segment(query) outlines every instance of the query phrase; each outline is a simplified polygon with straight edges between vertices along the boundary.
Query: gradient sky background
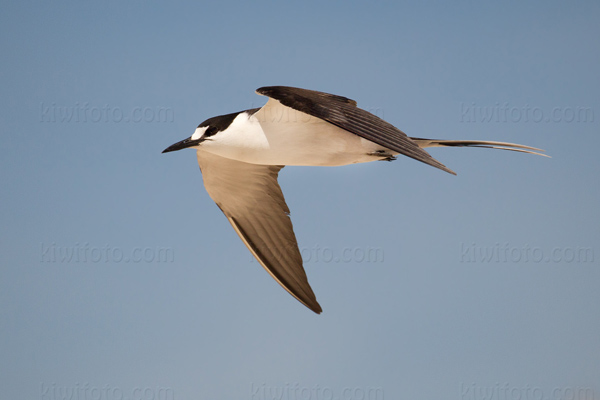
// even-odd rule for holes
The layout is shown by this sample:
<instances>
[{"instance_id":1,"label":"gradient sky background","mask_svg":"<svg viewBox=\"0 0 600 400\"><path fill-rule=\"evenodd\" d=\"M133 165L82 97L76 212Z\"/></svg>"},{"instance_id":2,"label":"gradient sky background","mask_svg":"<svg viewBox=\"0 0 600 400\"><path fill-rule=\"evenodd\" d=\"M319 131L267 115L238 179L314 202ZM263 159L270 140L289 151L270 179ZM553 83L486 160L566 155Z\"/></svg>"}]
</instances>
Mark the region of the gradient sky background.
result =
<instances>
[{"instance_id":1,"label":"gradient sky background","mask_svg":"<svg viewBox=\"0 0 600 400\"><path fill-rule=\"evenodd\" d=\"M483 399L486 391L497 399L581 399L580 388L600 399L600 157L600 4L594 1L426 2L218 2L107 1L89 2L2 2L0 16L1 84L0 109L1 146L0 327L0 399L59 399L61 391L79 389L79 399L160 399L270 399L277 389L284 399ZM345 95L415 137L496 140L521 143L545 149L552 159L509 152L475 149L432 149L431 154L459 174L455 177L410 159L334 168L284 168L280 177L310 281L325 313L316 316L281 289L250 255L204 189L193 150L161 155L163 148L190 135L198 124L209 117L260 106L267 100L253 91L264 85L290 85ZM88 257L60 258L74 248Z\"/></svg>"}]
</instances>

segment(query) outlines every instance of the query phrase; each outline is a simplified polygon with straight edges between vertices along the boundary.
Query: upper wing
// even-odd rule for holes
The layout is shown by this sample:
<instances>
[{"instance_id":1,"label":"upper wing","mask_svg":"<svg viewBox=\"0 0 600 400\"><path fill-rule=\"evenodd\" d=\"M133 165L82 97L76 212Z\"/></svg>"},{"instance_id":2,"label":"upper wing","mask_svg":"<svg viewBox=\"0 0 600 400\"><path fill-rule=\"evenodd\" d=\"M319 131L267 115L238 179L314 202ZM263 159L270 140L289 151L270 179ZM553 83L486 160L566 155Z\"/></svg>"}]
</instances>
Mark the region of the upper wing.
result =
<instances>
[{"instance_id":1,"label":"upper wing","mask_svg":"<svg viewBox=\"0 0 600 400\"><path fill-rule=\"evenodd\" d=\"M289 211L277 181L278 173L284 166L274 166L251 164L221 157L198 149L197 156L206 190L222 211L244 243L259 262L275 280L293 296L317 314L322 310L308 282L289 215Z\"/></svg>"},{"instance_id":2,"label":"upper wing","mask_svg":"<svg viewBox=\"0 0 600 400\"><path fill-rule=\"evenodd\" d=\"M321 92L297 88L281 86L270 86L257 89L257 93L277 100L283 105L326 121L343 129L398 153L415 159L453 174L455 173L436 160L428 153L422 149L403 132L389 123L366 111L357 107L355 101L344 97Z\"/></svg>"}]
</instances>

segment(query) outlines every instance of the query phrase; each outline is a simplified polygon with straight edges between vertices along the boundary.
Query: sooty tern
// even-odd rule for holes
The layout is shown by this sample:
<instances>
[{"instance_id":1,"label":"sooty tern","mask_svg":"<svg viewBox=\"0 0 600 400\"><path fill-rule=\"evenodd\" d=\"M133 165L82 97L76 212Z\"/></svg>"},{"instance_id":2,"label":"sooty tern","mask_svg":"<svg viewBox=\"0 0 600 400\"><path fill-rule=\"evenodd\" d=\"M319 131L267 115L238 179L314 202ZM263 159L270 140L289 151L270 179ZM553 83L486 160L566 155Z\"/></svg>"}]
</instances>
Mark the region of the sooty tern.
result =
<instances>
[{"instance_id":1,"label":"sooty tern","mask_svg":"<svg viewBox=\"0 0 600 400\"><path fill-rule=\"evenodd\" d=\"M381 160L393 160L398 155L405 155L455 175L455 173L435 159L423 149L429 147L458 147L462 146L496 148L541 155L538 148L503 142L460 140L440 140L409 137L403 132L382 119L358 107L355 101L345 97L293 87L275 86L259 88L256 93L270 97L263 107L210 118L200 124L191 136L165 149L163 153L189 148L197 149L197 157L206 190L227 218L248 249L273 278L294 297L315 313L321 313L321 308L308 282L285 200L277 180L279 171L285 166L337 166Z\"/></svg>"}]
</instances>

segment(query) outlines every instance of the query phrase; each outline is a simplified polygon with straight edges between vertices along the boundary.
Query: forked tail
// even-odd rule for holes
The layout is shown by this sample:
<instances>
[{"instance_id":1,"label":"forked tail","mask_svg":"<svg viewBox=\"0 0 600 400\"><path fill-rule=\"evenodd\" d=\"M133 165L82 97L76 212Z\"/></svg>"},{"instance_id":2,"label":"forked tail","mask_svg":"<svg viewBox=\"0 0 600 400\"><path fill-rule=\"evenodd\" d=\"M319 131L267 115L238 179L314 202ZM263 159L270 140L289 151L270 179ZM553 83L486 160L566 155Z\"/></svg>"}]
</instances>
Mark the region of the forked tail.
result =
<instances>
[{"instance_id":1,"label":"forked tail","mask_svg":"<svg viewBox=\"0 0 600 400\"><path fill-rule=\"evenodd\" d=\"M419 147L423 148L432 147L471 147L490 148L520 152L538 155L548 157L546 154L541 154L544 150L528 146L517 144L504 142L488 141L460 140L443 140L431 139L415 138L411 137L412 140L417 143Z\"/></svg>"}]
</instances>

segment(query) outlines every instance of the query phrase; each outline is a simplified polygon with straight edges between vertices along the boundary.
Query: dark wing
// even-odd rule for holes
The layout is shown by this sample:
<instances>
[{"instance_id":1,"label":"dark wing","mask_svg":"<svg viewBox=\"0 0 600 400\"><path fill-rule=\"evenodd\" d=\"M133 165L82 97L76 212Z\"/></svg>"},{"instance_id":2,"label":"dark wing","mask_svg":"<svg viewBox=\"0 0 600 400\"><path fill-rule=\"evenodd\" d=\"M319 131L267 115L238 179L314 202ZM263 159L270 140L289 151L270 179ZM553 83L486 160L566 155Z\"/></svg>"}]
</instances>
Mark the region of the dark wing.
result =
<instances>
[{"instance_id":1,"label":"dark wing","mask_svg":"<svg viewBox=\"0 0 600 400\"><path fill-rule=\"evenodd\" d=\"M206 190L226 216L236 232L253 255L274 279L295 298L316 313L321 313L322 309L318 302L308 282L289 215L289 211L277 181L278 173L283 167L277 166L251 164L225 158L199 150L197 156Z\"/></svg>"},{"instance_id":2,"label":"dark wing","mask_svg":"<svg viewBox=\"0 0 600 400\"><path fill-rule=\"evenodd\" d=\"M324 120L343 129L398 153L412 158L453 174L455 173L436 160L428 153L422 149L403 132L397 128L376 116L364 110L357 107L355 101L344 97L321 92L297 88L281 86L270 86L257 89L257 93L277 100L282 104L293 109Z\"/></svg>"}]
</instances>

